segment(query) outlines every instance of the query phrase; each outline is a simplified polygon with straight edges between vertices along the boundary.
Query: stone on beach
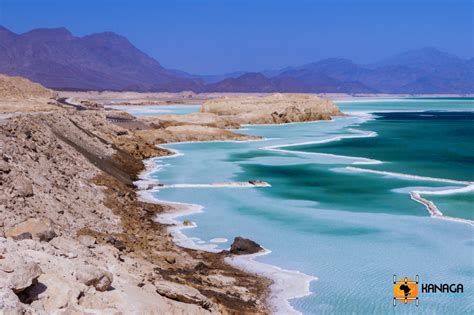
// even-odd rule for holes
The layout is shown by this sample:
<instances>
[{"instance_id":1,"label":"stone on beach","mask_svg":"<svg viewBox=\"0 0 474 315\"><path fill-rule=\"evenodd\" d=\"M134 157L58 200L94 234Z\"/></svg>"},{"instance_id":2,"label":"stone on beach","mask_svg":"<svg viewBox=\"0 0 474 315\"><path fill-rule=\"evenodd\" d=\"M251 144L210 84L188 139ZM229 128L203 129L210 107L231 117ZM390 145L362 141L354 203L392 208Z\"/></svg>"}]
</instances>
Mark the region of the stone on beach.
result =
<instances>
[{"instance_id":1,"label":"stone on beach","mask_svg":"<svg viewBox=\"0 0 474 315\"><path fill-rule=\"evenodd\" d=\"M0 288L0 310L6 314L23 314L23 309L22 304L18 297L11 289L5 288Z\"/></svg>"},{"instance_id":2,"label":"stone on beach","mask_svg":"<svg viewBox=\"0 0 474 315\"><path fill-rule=\"evenodd\" d=\"M90 265L85 265L75 270L75 276L78 281L88 286L92 286L98 291L105 291L109 289L113 281L113 277L112 273Z\"/></svg>"},{"instance_id":3,"label":"stone on beach","mask_svg":"<svg viewBox=\"0 0 474 315\"><path fill-rule=\"evenodd\" d=\"M28 261L19 256L11 256L4 259L0 260L0 288L6 288L10 289L15 293L19 293L37 282L38 277L42 274L42 270L38 264L34 262Z\"/></svg>"},{"instance_id":4,"label":"stone on beach","mask_svg":"<svg viewBox=\"0 0 474 315\"><path fill-rule=\"evenodd\" d=\"M193 225L192 221L188 220L184 220L183 223L184 226L192 226Z\"/></svg>"},{"instance_id":5,"label":"stone on beach","mask_svg":"<svg viewBox=\"0 0 474 315\"><path fill-rule=\"evenodd\" d=\"M32 218L18 224L6 232L6 236L16 240L31 238L41 241L49 241L56 236L51 220L47 219L39 218Z\"/></svg>"},{"instance_id":6,"label":"stone on beach","mask_svg":"<svg viewBox=\"0 0 474 315\"><path fill-rule=\"evenodd\" d=\"M28 178L20 176L18 176L13 179L13 183L12 186L14 190L15 196L20 197L29 197L33 196L34 192L33 191L33 187L31 182Z\"/></svg>"},{"instance_id":7,"label":"stone on beach","mask_svg":"<svg viewBox=\"0 0 474 315\"><path fill-rule=\"evenodd\" d=\"M53 247L60 251L60 254L66 257L71 258L75 258L79 256L88 257L92 256L92 253L90 249L74 240L63 238L65 237L58 237L53 239L50 243Z\"/></svg>"},{"instance_id":8,"label":"stone on beach","mask_svg":"<svg viewBox=\"0 0 474 315\"><path fill-rule=\"evenodd\" d=\"M191 303L200 305L206 309L210 309L213 307L213 303L196 289L188 286L183 285L168 281L159 281L155 283L156 291L161 295L169 298L175 300L186 303Z\"/></svg>"},{"instance_id":9,"label":"stone on beach","mask_svg":"<svg viewBox=\"0 0 474 315\"><path fill-rule=\"evenodd\" d=\"M231 254L239 255L250 254L256 253L262 251L263 249L260 245L253 241L252 240L240 237L235 237L234 241L231 246L230 251Z\"/></svg>"},{"instance_id":10,"label":"stone on beach","mask_svg":"<svg viewBox=\"0 0 474 315\"><path fill-rule=\"evenodd\" d=\"M58 275L52 274L44 274L39 277L38 282L43 285L37 288L35 287L31 290L31 294L37 296L41 301L42 306L48 314L56 310L64 308L70 305L77 304L79 297L86 287L77 283L69 281Z\"/></svg>"},{"instance_id":11,"label":"stone on beach","mask_svg":"<svg viewBox=\"0 0 474 315\"><path fill-rule=\"evenodd\" d=\"M96 243L96 239L92 236L88 235L80 235L78 238L79 242L83 245L89 248L93 247Z\"/></svg>"}]
</instances>

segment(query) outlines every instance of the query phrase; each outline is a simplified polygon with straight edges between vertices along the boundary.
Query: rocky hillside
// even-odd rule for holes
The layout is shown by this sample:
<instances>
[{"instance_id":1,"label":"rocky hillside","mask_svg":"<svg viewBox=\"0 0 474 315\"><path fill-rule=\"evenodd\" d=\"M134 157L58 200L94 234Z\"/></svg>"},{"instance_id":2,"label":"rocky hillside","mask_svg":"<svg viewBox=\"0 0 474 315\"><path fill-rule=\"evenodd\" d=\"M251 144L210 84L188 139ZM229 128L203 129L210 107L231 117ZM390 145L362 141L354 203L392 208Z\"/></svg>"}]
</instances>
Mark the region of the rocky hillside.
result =
<instances>
[{"instance_id":1,"label":"rocky hillside","mask_svg":"<svg viewBox=\"0 0 474 315\"><path fill-rule=\"evenodd\" d=\"M344 115L332 101L322 99L314 95L304 94L273 94L266 96L240 96L219 98L206 101L201 108L201 112L214 114L222 118L241 124L274 124L320 120L329 120L333 116L339 116Z\"/></svg>"},{"instance_id":2,"label":"rocky hillside","mask_svg":"<svg viewBox=\"0 0 474 315\"><path fill-rule=\"evenodd\" d=\"M23 115L10 119L0 126L0 313L13 314L91 313L110 314L220 314L269 313L264 303L269 281L230 267L224 263L225 253L215 254L183 249L173 243L165 225L155 223L154 218L160 212L173 210L168 206L146 203L137 198L132 182L143 168L142 158L169 154L166 150L157 149L153 144L145 142L132 131L108 122L105 112L62 110L55 113Z\"/></svg>"}]
</instances>

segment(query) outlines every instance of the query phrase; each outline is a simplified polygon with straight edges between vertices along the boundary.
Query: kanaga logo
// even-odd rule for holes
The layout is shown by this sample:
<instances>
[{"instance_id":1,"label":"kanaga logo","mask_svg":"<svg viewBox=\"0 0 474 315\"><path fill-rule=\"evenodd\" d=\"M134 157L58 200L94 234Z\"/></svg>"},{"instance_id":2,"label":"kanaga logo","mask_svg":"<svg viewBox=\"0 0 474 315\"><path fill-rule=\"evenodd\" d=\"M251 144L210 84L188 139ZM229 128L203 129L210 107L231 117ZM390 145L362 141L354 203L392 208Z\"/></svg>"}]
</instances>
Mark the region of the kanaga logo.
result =
<instances>
[{"instance_id":1,"label":"kanaga logo","mask_svg":"<svg viewBox=\"0 0 474 315\"><path fill-rule=\"evenodd\" d=\"M415 305L418 306L419 304L418 293L418 289L419 277L420 276L416 275L416 280L409 279L406 277L400 280L396 280L396 275L393 275L394 293L393 301L393 305L396 306L397 302L401 302L406 304L415 301Z\"/></svg>"},{"instance_id":2,"label":"kanaga logo","mask_svg":"<svg viewBox=\"0 0 474 315\"><path fill-rule=\"evenodd\" d=\"M394 294L393 295L393 304L395 307L398 301L405 304L415 301L415 305L418 306L419 304L419 293L418 289L419 281L419 277L420 276L416 275L415 280L410 279L406 277L402 279L397 280L396 275L393 275ZM422 283L421 286L421 293L463 293L463 284L442 284Z\"/></svg>"}]
</instances>

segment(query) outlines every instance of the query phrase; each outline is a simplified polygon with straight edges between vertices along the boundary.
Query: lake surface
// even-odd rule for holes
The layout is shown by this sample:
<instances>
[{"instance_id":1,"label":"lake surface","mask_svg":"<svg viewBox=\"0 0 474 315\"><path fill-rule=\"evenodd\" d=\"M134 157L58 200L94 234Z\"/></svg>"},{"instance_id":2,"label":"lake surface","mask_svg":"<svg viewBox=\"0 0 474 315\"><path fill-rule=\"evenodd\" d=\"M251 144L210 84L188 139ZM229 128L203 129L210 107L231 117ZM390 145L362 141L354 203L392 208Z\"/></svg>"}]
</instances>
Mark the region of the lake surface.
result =
<instances>
[{"instance_id":1,"label":"lake surface","mask_svg":"<svg viewBox=\"0 0 474 315\"><path fill-rule=\"evenodd\" d=\"M193 105L177 104L175 105L106 105L105 108L111 108L119 110L123 110L128 112L133 115L138 117L142 116L159 115L171 114L180 115L186 114L199 111L200 105Z\"/></svg>"},{"instance_id":2,"label":"lake surface","mask_svg":"<svg viewBox=\"0 0 474 315\"><path fill-rule=\"evenodd\" d=\"M271 251L268 255L257 257L258 261L317 277L310 285L311 295L289 301L293 308L305 314L384 314L388 313L459 314L474 313L474 229L472 225L474 193L470 188L474 179L474 116L472 99L405 99L391 100L370 99L336 103L349 116L327 121L270 126L245 126L240 132L266 137L263 141L241 142L217 142L172 144L164 146L181 153L171 158L155 159L156 170L149 175L165 184L204 184L257 179L271 183L271 188L190 188L162 189L153 193L156 199L202 205L202 212L180 218L194 221L198 228L182 230L197 245L211 245L221 249L228 249L234 237L239 235L252 239ZM395 273L399 278L420 276L421 283L463 283L465 293L420 293L420 306L400 304L393 308L393 288L392 277ZM432 201L444 215L455 218L458 222L431 217L426 207L410 198L410 191L420 191L422 197Z\"/></svg>"}]
</instances>

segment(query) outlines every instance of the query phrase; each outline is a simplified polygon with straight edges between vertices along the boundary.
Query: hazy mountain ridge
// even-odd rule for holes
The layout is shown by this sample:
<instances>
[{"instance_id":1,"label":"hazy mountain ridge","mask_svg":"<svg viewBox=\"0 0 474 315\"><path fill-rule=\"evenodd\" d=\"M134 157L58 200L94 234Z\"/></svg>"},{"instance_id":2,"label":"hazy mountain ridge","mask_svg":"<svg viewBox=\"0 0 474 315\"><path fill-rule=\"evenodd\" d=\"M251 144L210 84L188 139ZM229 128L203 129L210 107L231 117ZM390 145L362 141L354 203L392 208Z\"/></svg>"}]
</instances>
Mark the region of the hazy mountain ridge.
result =
<instances>
[{"instance_id":1,"label":"hazy mountain ridge","mask_svg":"<svg viewBox=\"0 0 474 315\"><path fill-rule=\"evenodd\" d=\"M137 49L124 37L111 32L99 33L81 37L75 37L66 28L50 29L37 29L18 35L3 28L0 32L0 73L23 76L51 88L68 89L124 90L131 89L142 91L152 90L161 91L169 90L178 91L201 84L192 80L178 76L165 69L154 59Z\"/></svg>"},{"instance_id":2,"label":"hazy mountain ridge","mask_svg":"<svg viewBox=\"0 0 474 315\"><path fill-rule=\"evenodd\" d=\"M370 65L359 65L348 59L336 58L330 58L296 67L288 67L282 70L266 71L271 78L278 78L282 76L300 76L299 71L305 71L307 77L325 76L339 81L339 85L331 87L333 89L344 90L348 93L374 91L388 93L474 93L474 65L473 58L465 60L450 54L442 52L434 48L421 48L423 49L409 51L380 61ZM313 89L317 89L316 85L312 85ZM329 79L326 83L330 83Z\"/></svg>"},{"instance_id":3,"label":"hazy mountain ridge","mask_svg":"<svg viewBox=\"0 0 474 315\"><path fill-rule=\"evenodd\" d=\"M474 59L463 59L430 47L405 52L372 64L364 65L357 64L348 59L338 58L330 58L299 66L259 72L236 72L219 75L197 75L178 70L164 68L158 61L139 50L124 37L111 32L96 33L82 37L76 37L65 28L47 29L37 29L21 34L16 34L0 26L0 73L22 76L51 88L60 89L102 90L163 91L173 92L187 90L198 92L294 92L333 93L405 93L409 94L424 93L474 93Z\"/></svg>"}]
</instances>

